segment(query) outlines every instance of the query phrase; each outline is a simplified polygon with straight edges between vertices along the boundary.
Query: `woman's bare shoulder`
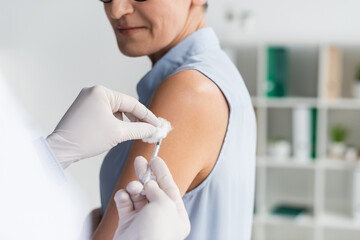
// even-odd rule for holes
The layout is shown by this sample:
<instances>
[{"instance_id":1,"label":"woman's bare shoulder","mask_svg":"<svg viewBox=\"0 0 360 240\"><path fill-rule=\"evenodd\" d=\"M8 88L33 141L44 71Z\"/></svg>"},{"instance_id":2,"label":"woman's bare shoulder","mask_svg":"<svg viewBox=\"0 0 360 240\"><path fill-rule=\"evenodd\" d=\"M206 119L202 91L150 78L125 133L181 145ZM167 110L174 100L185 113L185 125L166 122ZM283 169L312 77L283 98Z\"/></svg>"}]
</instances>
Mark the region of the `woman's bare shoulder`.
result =
<instances>
[{"instance_id":1,"label":"woman's bare shoulder","mask_svg":"<svg viewBox=\"0 0 360 240\"><path fill-rule=\"evenodd\" d=\"M152 100L152 105L156 105L158 100L162 101L165 99L170 100L172 104L179 102L181 108L185 107L206 113L207 109L211 111L217 110L221 113L228 112L228 105L225 97L216 84L205 75L195 70L185 70L170 76L161 83L157 89Z\"/></svg>"},{"instance_id":2,"label":"woman's bare shoulder","mask_svg":"<svg viewBox=\"0 0 360 240\"><path fill-rule=\"evenodd\" d=\"M198 169L194 178L187 190L191 190L200 184L208 175L216 162L219 153L224 139L227 127L229 111L228 105L225 97L216 84L200 72L193 70L186 70L173 75L164 80L157 89L150 104L150 108L154 113L167 119L174 125L174 131L169 138L177 136L178 148L183 151L178 153L188 157L189 164ZM187 149L192 152L184 154ZM179 144L183 145L181 148Z\"/></svg>"}]
</instances>

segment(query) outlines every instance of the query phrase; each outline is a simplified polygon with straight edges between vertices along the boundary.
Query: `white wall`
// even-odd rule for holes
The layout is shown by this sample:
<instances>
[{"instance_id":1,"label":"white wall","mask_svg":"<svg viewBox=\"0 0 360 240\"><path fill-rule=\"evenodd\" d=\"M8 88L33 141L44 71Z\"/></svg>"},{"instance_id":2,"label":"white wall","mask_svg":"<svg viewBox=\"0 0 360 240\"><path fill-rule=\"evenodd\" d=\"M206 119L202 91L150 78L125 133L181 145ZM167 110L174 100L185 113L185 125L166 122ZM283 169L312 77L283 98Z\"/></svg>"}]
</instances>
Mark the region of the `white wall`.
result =
<instances>
[{"instance_id":1,"label":"white wall","mask_svg":"<svg viewBox=\"0 0 360 240\"><path fill-rule=\"evenodd\" d=\"M113 33L104 13L102 3L96 0L92 1L80 0L73 1L67 0L56 1L36 0L21 0L17 1L0 1L0 66L15 92L33 118L40 126L44 134L49 134L54 128L62 116L83 87L99 84L136 96L135 86L137 82L150 68L150 62L145 58L131 59L124 57L119 53ZM82 187L86 190L91 207L100 206L99 187L99 170L103 156L74 164L66 171L77 179Z\"/></svg>"},{"instance_id":2,"label":"white wall","mask_svg":"<svg viewBox=\"0 0 360 240\"><path fill-rule=\"evenodd\" d=\"M360 42L360 13L359 15L360 4L360 0L217 0L209 0L209 23L217 29L222 39L227 39L236 37L238 40L251 41L311 41L334 42L341 41ZM248 32L241 32L241 12L251 12L254 20L254 28ZM227 21L225 16L228 11L235 15L235 21Z\"/></svg>"},{"instance_id":3,"label":"white wall","mask_svg":"<svg viewBox=\"0 0 360 240\"><path fill-rule=\"evenodd\" d=\"M117 49L115 38L105 16L102 5L98 0L89 1L83 0L69 1L28 0L6 1L1 0L0 5L0 66L16 93L36 122L38 122L44 133L50 133L82 87L100 84L136 96L135 83L150 69L150 63L146 58L130 59L122 56ZM224 39L233 36L250 41L264 40L305 39L312 41L360 41L360 13L360 0L245 0L241 1L209 0L210 7L208 13L209 22ZM99 193L98 174L102 156L72 165L67 172L75 177L87 192L91 207L99 206L100 202ZM224 11L230 8L234 9L236 17L242 11L251 11L255 20L255 27L249 32L245 33L241 32L238 23L229 23L224 18Z\"/></svg>"}]
</instances>

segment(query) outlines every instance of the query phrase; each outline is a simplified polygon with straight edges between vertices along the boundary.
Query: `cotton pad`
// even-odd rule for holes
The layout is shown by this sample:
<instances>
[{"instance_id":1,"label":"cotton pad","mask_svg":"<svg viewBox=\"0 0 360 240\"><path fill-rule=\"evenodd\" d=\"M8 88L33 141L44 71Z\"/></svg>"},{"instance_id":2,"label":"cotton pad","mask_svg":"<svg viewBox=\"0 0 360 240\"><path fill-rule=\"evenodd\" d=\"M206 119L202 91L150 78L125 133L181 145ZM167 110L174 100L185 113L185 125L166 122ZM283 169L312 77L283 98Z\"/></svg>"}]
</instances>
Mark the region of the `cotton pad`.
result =
<instances>
[{"instance_id":1,"label":"cotton pad","mask_svg":"<svg viewBox=\"0 0 360 240\"><path fill-rule=\"evenodd\" d=\"M173 129L170 123L170 122L163 118L159 117L158 119L159 119L161 124L160 127L158 127L156 131L151 137L144 139L142 139L143 142L150 143L155 143L165 138L166 138L167 134Z\"/></svg>"}]
</instances>

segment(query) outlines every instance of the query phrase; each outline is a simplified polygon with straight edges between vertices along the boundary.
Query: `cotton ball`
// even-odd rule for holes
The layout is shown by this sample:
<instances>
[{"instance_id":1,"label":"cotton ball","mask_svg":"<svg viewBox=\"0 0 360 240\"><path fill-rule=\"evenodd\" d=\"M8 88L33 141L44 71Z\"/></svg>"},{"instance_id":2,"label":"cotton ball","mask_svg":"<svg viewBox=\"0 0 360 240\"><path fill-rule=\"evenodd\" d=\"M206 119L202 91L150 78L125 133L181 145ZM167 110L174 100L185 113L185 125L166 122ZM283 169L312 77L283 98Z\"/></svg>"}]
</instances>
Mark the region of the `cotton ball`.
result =
<instances>
[{"instance_id":1,"label":"cotton ball","mask_svg":"<svg viewBox=\"0 0 360 240\"><path fill-rule=\"evenodd\" d=\"M164 139L171 130L173 129L170 123L170 122L163 118L159 117L158 119L159 119L161 123L160 127L158 127L156 131L152 136L148 138L142 139L143 142L150 143L155 143L162 139Z\"/></svg>"}]
</instances>

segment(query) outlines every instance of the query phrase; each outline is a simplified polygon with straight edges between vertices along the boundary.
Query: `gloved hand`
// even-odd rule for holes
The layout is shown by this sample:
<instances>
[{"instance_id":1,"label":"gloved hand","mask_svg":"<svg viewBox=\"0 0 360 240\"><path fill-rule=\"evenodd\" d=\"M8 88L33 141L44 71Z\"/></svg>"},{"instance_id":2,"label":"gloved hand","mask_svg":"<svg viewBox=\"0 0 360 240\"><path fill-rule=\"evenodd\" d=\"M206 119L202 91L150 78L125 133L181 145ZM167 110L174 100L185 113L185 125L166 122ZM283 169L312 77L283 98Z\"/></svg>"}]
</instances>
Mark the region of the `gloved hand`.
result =
<instances>
[{"instance_id":1,"label":"gloved hand","mask_svg":"<svg viewBox=\"0 0 360 240\"><path fill-rule=\"evenodd\" d=\"M151 161L151 168L158 182L151 180L145 185L146 197L140 194L144 186L138 181L134 181L128 184L126 190L119 190L115 195L114 200L115 200L119 216L119 224L114 236L114 240L128 239L153 240L178 240L186 238L190 232L190 222L179 190L172 177L168 168L163 160L159 158L156 158ZM144 174L147 168L147 162L145 158L138 156L135 160L135 168L138 179L141 174Z\"/></svg>"},{"instance_id":2,"label":"gloved hand","mask_svg":"<svg viewBox=\"0 0 360 240\"><path fill-rule=\"evenodd\" d=\"M52 134L48 136L46 140L53 151L56 157L64 168L78 160L94 156L104 152L110 149L123 141L146 138L150 136L156 131L156 127L160 125L160 122L152 112L134 98L121 93L110 90L102 86L95 86L90 88L86 88L81 91L79 95L63 117ZM123 113L133 122L127 122L123 121Z\"/></svg>"}]
</instances>

